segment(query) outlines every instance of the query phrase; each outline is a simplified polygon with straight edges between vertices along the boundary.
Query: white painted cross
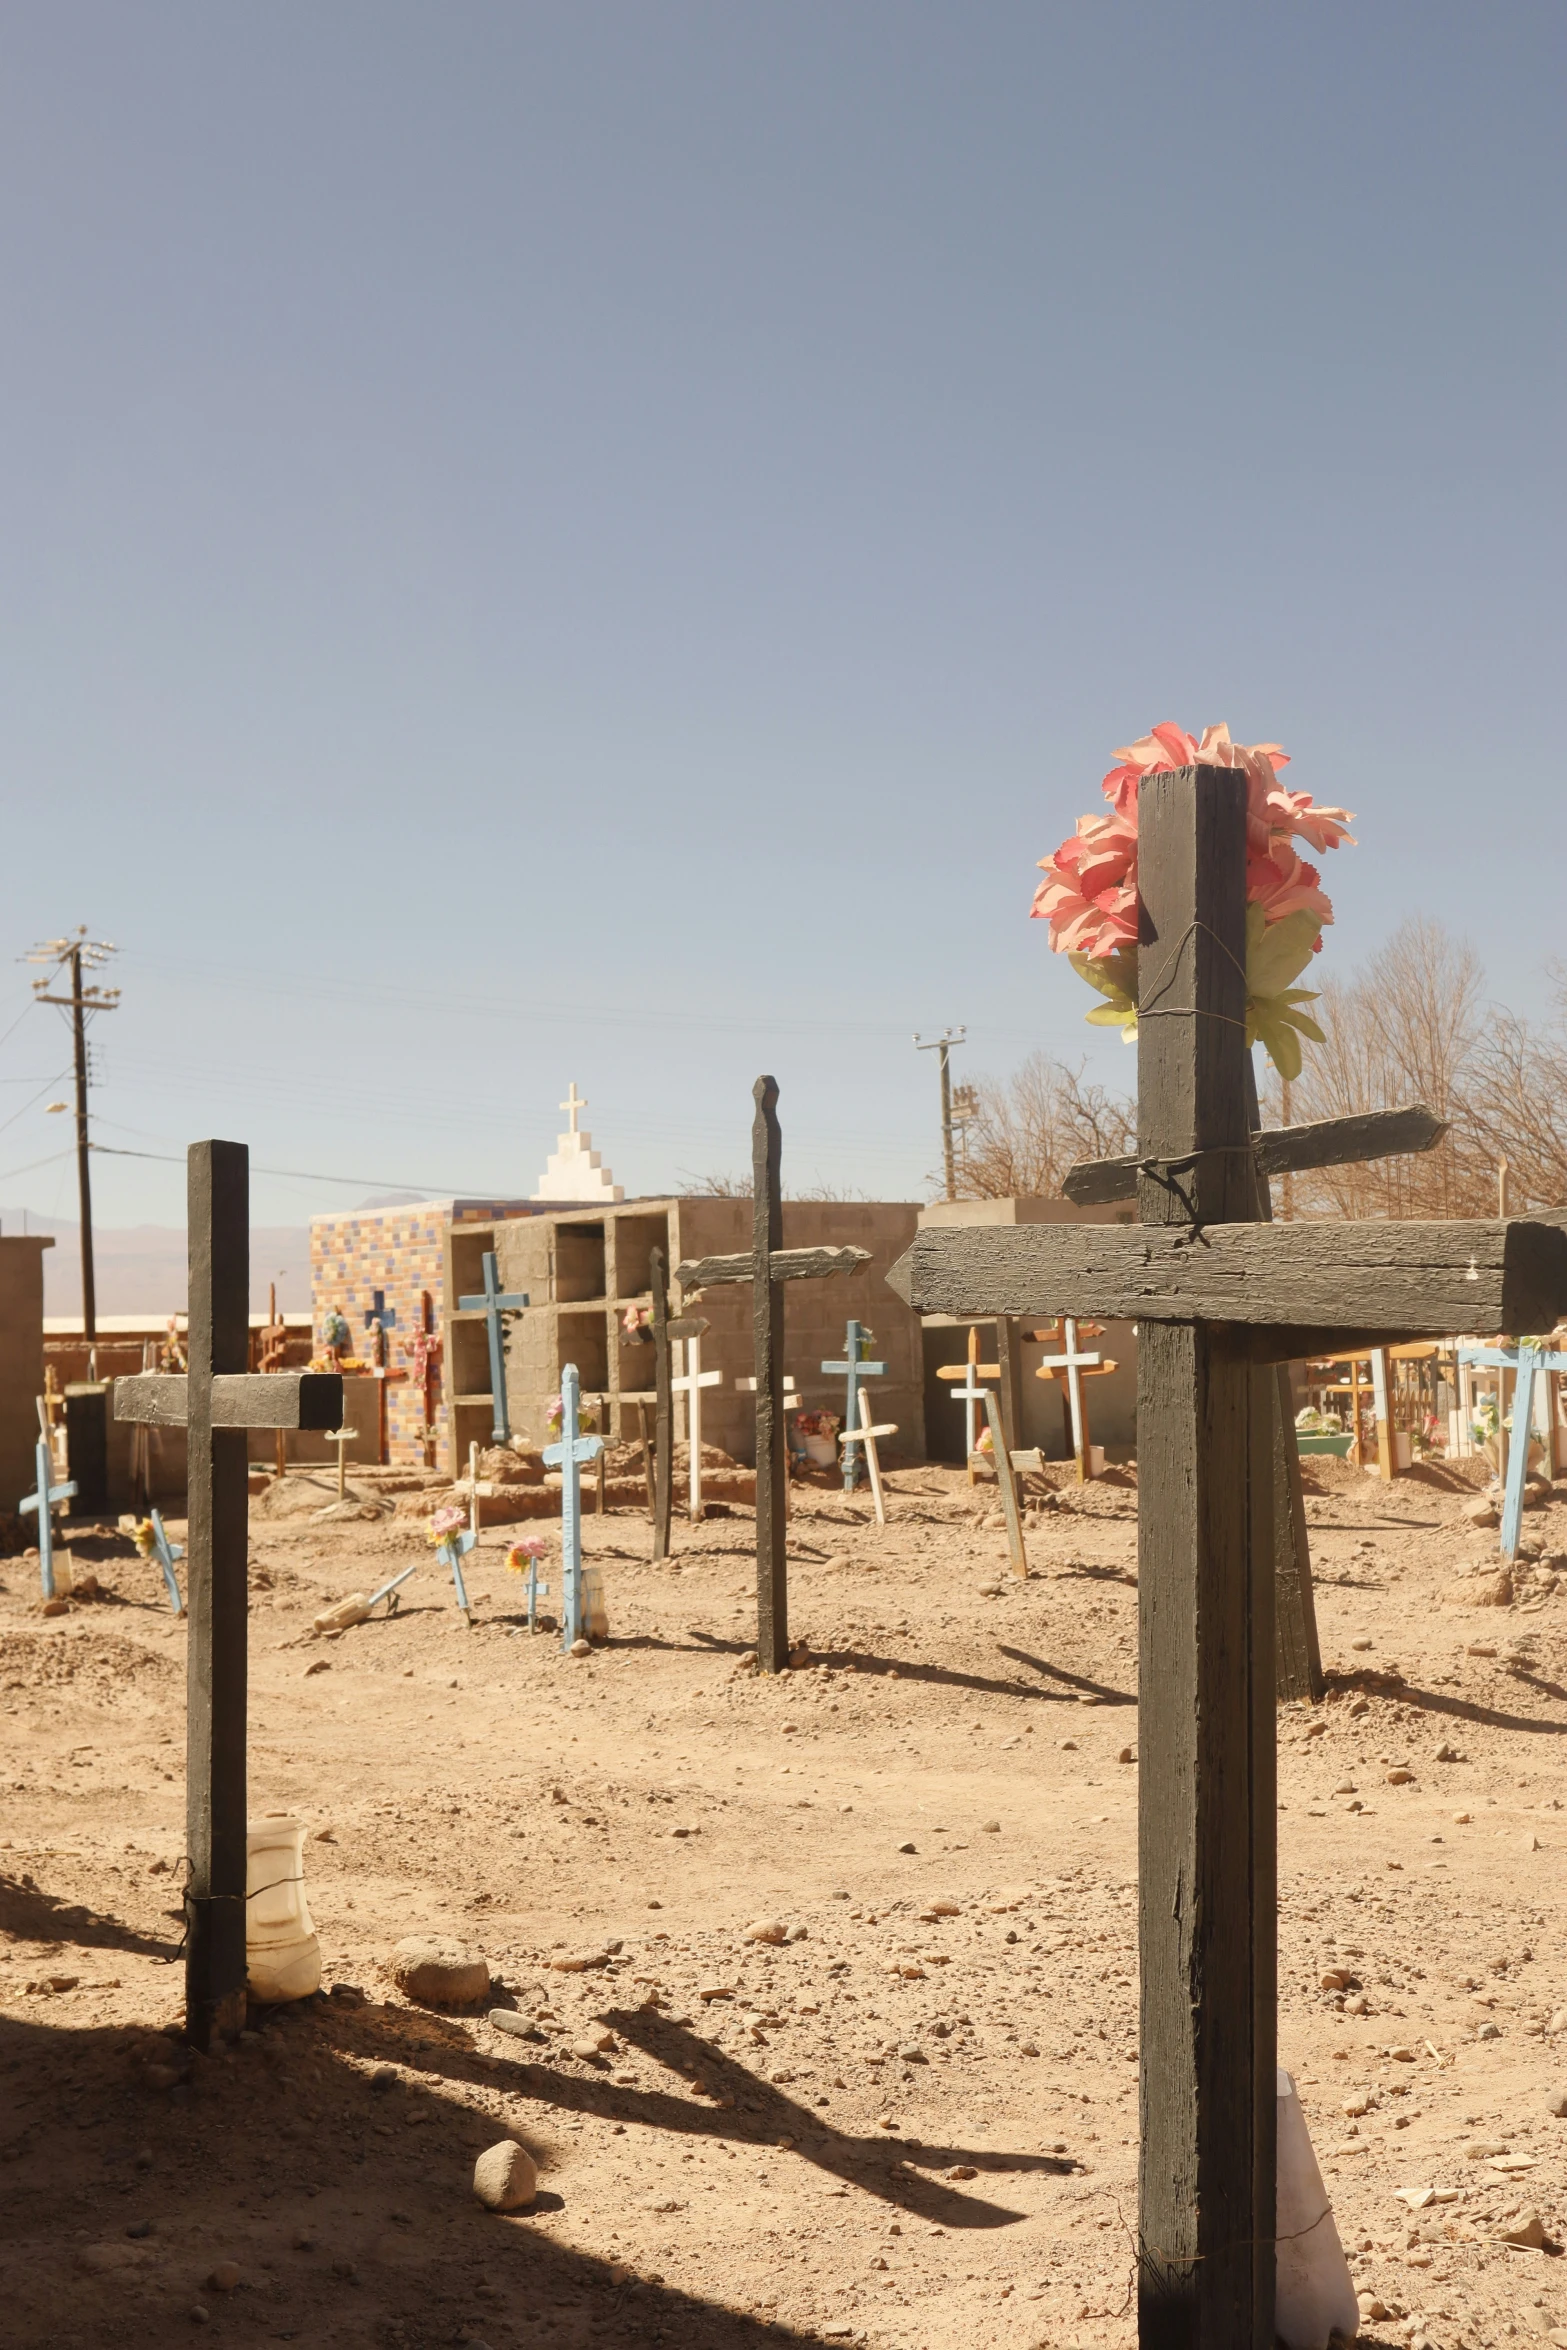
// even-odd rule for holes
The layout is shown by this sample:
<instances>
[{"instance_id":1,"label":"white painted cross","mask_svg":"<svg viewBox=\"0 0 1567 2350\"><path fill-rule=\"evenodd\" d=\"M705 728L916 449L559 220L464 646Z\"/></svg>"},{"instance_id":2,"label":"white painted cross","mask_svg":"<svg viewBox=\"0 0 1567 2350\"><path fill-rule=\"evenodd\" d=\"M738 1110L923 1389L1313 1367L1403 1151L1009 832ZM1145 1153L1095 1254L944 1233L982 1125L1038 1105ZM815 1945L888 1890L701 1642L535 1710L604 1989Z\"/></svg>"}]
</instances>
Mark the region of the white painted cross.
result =
<instances>
[{"instance_id":1,"label":"white painted cross","mask_svg":"<svg viewBox=\"0 0 1567 2350\"><path fill-rule=\"evenodd\" d=\"M971 1465L977 1442L977 1413L989 1391L978 1382L978 1362L971 1361L964 1367L966 1375L963 1384L953 1387L951 1400L964 1402L965 1410L965 1456Z\"/></svg>"},{"instance_id":2,"label":"white painted cross","mask_svg":"<svg viewBox=\"0 0 1567 2350\"><path fill-rule=\"evenodd\" d=\"M569 1116L569 1130L574 1136L578 1131L578 1112L588 1106L587 1098L578 1096L574 1078L570 1083L568 1099L557 1106L567 1111Z\"/></svg>"},{"instance_id":3,"label":"white painted cross","mask_svg":"<svg viewBox=\"0 0 1567 2350\"><path fill-rule=\"evenodd\" d=\"M339 1504L346 1499L346 1445L357 1437L357 1431L344 1425L326 1432L326 1441L337 1446L337 1497Z\"/></svg>"},{"instance_id":4,"label":"white painted cross","mask_svg":"<svg viewBox=\"0 0 1567 2350\"><path fill-rule=\"evenodd\" d=\"M1068 1390L1073 1446L1079 1483L1088 1482L1092 1476L1092 1456L1086 1406L1082 1388L1082 1378L1085 1371L1108 1373L1117 1367L1096 1351L1081 1351L1078 1346L1078 1328L1076 1317L1062 1316L1061 1323L1065 1344L1062 1354L1043 1356L1038 1375L1051 1378L1058 1370L1064 1372Z\"/></svg>"},{"instance_id":5,"label":"white painted cross","mask_svg":"<svg viewBox=\"0 0 1567 2350\"><path fill-rule=\"evenodd\" d=\"M793 1375L785 1374L782 1381L782 1390L785 1413L798 1408L800 1400ZM784 1482L785 1517L792 1517L791 1477L788 1466L787 1446ZM756 1393L757 1382L754 1376L736 1378L734 1384L736 1392Z\"/></svg>"},{"instance_id":6,"label":"white painted cross","mask_svg":"<svg viewBox=\"0 0 1567 2350\"><path fill-rule=\"evenodd\" d=\"M696 1523L702 1516L701 1411L701 1390L722 1385L722 1374L715 1370L704 1373L701 1368L701 1334L693 1334L684 1340L686 1375L670 1379L671 1391L687 1395L689 1468L689 1516Z\"/></svg>"},{"instance_id":7,"label":"white painted cross","mask_svg":"<svg viewBox=\"0 0 1567 2350\"><path fill-rule=\"evenodd\" d=\"M870 1399L864 1387L860 1387L857 1392L861 1426L858 1430L844 1432L841 1439L845 1453L851 1444L863 1444L871 1486L876 1522L882 1526L887 1525L877 1439L882 1436L897 1433L897 1424L874 1424Z\"/></svg>"}]
</instances>

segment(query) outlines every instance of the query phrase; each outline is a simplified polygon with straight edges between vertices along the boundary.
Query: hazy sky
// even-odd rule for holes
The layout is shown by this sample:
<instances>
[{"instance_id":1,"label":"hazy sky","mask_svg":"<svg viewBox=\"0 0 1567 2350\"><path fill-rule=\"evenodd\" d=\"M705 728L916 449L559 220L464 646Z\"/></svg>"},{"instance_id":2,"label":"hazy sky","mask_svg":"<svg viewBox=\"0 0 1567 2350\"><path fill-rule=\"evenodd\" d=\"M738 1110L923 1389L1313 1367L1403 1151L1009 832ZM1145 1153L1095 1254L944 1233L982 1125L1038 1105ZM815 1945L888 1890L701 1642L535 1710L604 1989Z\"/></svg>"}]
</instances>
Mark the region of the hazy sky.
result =
<instances>
[{"instance_id":1,"label":"hazy sky","mask_svg":"<svg viewBox=\"0 0 1567 2350\"><path fill-rule=\"evenodd\" d=\"M934 1068L910 1032L967 1021L963 1073L1003 1072L1038 1044L1131 1080L1131 1057L1081 1024L1089 997L1026 917L1035 863L1094 801L1111 749L1165 717L1286 744L1291 782L1358 811L1361 847L1328 860L1342 970L1418 909L1470 935L1498 993L1529 1005L1559 944L1567 810L1560 774L1564 10L1558 4L1120 5L731 0L729 5L15 0L0 24L0 657L6 836L0 1030L24 1010L27 944L79 921L120 944L124 1008L102 1024L101 1140L166 1154L209 1132L248 1140L257 1164L415 1186L531 1191L574 1076L614 1173L634 1192L744 1162L755 1073L779 1076L787 1174L907 1197L936 1163ZM69 1214L74 1194L64 1121L44 1112L67 1056L59 1016L33 1010L0 1043L0 1201ZM100 1158L95 1183L104 1221L180 1220L179 1166ZM256 1178L257 1221L282 1224L355 1198L354 1186Z\"/></svg>"}]
</instances>

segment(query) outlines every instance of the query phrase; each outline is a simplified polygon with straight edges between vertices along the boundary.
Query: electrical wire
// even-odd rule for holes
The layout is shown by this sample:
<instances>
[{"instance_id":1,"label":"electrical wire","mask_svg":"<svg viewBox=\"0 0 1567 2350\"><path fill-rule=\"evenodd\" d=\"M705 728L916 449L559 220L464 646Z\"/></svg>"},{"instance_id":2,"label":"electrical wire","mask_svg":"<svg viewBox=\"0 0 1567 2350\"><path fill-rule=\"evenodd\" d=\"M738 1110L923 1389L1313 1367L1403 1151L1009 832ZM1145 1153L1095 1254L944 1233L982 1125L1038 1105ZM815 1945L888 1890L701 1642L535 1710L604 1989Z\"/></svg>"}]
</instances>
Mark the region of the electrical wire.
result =
<instances>
[{"instance_id":1,"label":"electrical wire","mask_svg":"<svg viewBox=\"0 0 1567 2350\"><path fill-rule=\"evenodd\" d=\"M408 1191L423 1199L454 1197L486 1199L499 1196L486 1187L424 1186L388 1178L365 1178L326 1174L319 1171L285 1170L254 1166L251 1173L285 1179L345 1184L351 1187ZM124 1156L182 1166L187 1164L186 1157L130 1149L93 1142L88 1147L96 1154Z\"/></svg>"},{"instance_id":2,"label":"electrical wire","mask_svg":"<svg viewBox=\"0 0 1567 2350\"><path fill-rule=\"evenodd\" d=\"M0 1172L0 1182L8 1181L19 1175L75 1156L74 1146L63 1151L11 1170Z\"/></svg>"}]
</instances>

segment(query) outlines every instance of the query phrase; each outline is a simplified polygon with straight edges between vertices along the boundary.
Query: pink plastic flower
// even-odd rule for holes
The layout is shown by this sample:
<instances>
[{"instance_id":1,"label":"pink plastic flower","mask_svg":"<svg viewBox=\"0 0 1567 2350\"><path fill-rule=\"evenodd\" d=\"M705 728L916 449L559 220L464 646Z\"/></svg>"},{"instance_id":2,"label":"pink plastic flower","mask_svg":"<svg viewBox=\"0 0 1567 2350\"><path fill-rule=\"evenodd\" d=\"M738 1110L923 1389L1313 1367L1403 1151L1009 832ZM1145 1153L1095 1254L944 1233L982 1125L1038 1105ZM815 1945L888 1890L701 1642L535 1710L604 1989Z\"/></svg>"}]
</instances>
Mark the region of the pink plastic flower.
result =
<instances>
[{"instance_id":1,"label":"pink plastic flower","mask_svg":"<svg viewBox=\"0 0 1567 2350\"><path fill-rule=\"evenodd\" d=\"M542 1536L534 1535L520 1539L509 1548L507 1555L507 1565L512 1571L523 1572L529 1563L546 1555L547 1543Z\"/></svg>"},{"instance_id":2,"label":"pink plastic flower","mask_svg":"<svg viewBox=\"0 0 1567 2350\"><path fill-rule=\"evenodd\" d=\"M437 1543L465 1526L467 1521L465 1512L459 1507L447 1505L434 1512L429 1522L429 1538Z\"/></svg>"}]
</instances>

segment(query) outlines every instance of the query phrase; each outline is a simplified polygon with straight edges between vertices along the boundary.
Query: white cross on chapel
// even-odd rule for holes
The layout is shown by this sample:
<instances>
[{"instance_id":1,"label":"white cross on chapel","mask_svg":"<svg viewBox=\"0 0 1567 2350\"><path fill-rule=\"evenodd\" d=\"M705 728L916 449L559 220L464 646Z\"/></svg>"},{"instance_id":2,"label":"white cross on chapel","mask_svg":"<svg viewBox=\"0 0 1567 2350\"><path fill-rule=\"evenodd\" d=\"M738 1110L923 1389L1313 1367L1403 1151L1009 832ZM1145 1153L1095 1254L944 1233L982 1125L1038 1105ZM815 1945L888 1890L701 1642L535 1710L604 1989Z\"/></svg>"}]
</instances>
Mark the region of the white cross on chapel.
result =
<instances>
[{"instance_id":1,"label":"white cross on chapel","mask_svg":"<svg viewBox=\"0 0 1567 2350\"><path fill-rule=\"evenodd\" d=\"M569 1131L575 1135L578 1130L578 1112L589 1105L585 1097L578 1097L574 1079L570 1082L568 1099L557 1105L569 1114Z\"/></svg>"}]
</instances>

